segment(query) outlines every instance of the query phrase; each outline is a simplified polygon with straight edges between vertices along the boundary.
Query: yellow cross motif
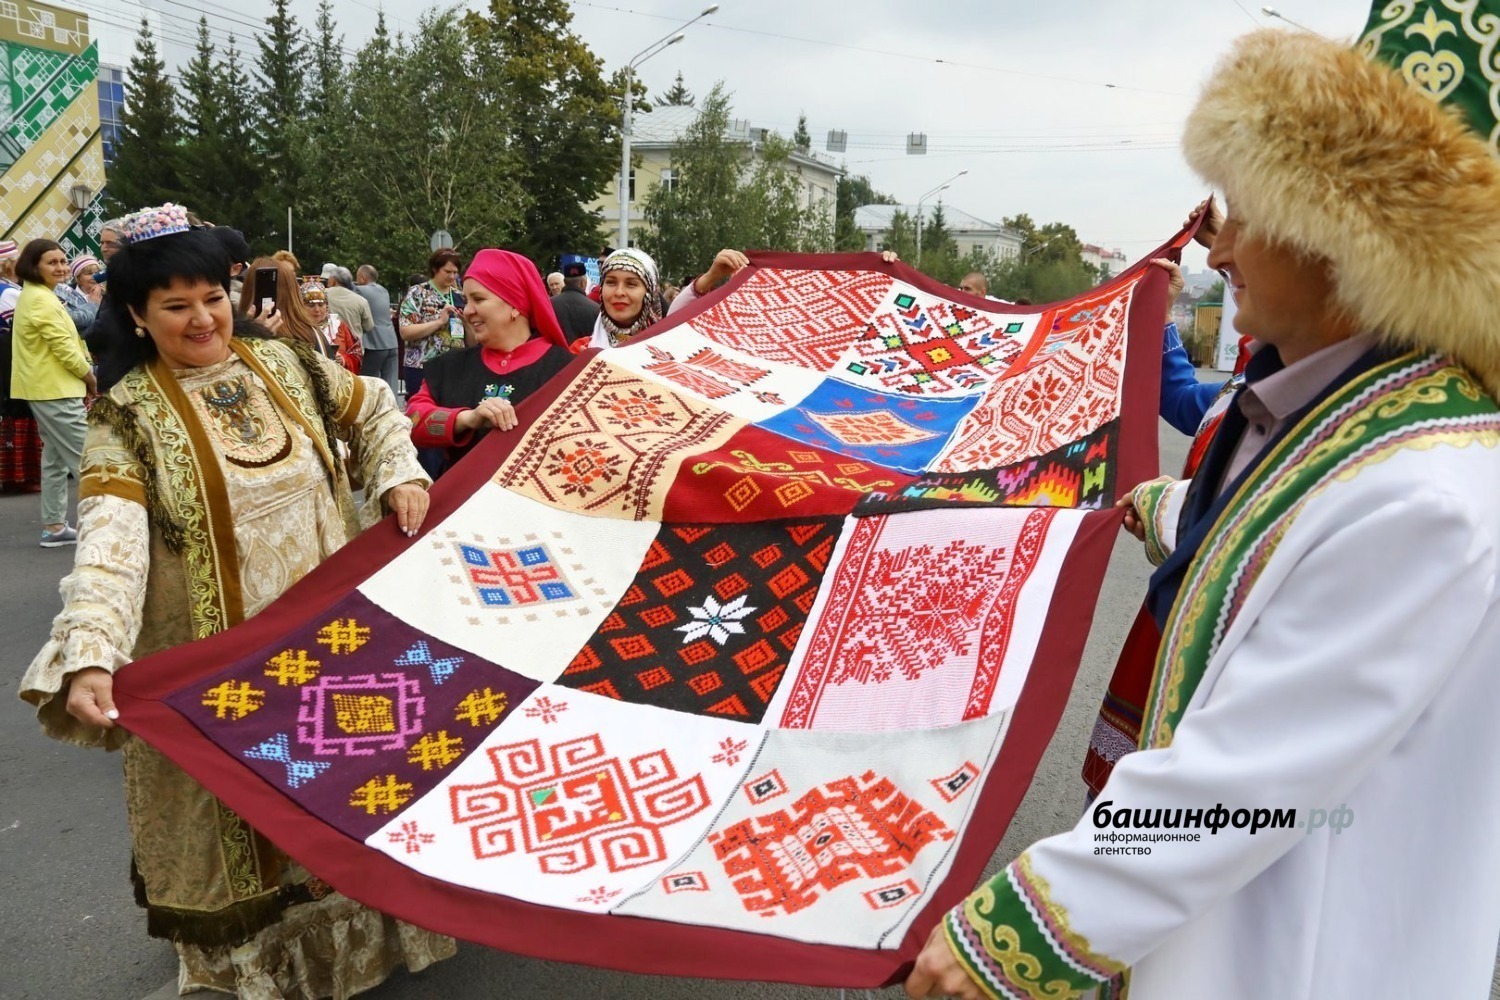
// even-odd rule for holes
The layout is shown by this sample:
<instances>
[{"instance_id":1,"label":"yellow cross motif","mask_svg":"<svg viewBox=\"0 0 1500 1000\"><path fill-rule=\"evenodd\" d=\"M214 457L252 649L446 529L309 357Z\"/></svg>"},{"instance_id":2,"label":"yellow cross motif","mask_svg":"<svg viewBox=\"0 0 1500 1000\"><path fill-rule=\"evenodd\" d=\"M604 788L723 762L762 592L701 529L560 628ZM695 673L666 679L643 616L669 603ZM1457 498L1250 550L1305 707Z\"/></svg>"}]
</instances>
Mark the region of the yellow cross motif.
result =
<instances>
[{"instance_id":1,"label":"yellow cross motif","mask_svg":"<svg viewBox=\"0 0 1500 1000\"><path fill-rule=\"evenodd\" d=\"M457 706L456 719L476 727L494 722L508 708L508 696L504 691L497 693L487 686L483 690L471 692Z\"/></svg>"},{"instance_id":2,"label":"yellow cross motif","mask_svg":"<svg viewBox=\"0 0 1500 1000\"><path fill-rule=\"evenodd\" d=\"M424 771L443 767L451 763L462 755L464 748L462 738L450 736L444 729L435 733L425 735L408 749L408 759L411 764L421 766Z\"/></svg>"},{"instance_id":3,"label":"yellow cross motif","mask_svg":"<svg viewBox=\"0 0 1500 1000\"><path fill-rule=\"evenodd\" d=\"M349 800L349 806L357 808L362 808L370 815L393 812L411 799L412 784L398 781L395 775L389 774L379 778L372 778L355 790Z\"/></svg>"},{"instance_id":4,"label":"yellow cross motif","mask_svg":"<svg viewBox=\"0 0 1500 1000\"><path fill-rule=\"evenodd\" d=\"M295 651L288 649L279 653L267 662L266 676L276 680L280 686L299 685L307 683L316 677L322 661L309 658L306 650L300 649Z\"/></svg>"},{"instance_id":5,"label":"yellow cross motif","mask_svg":"<svg viewBox=\"0 0 1500 1000\"><path fill-rule=\"evenodd\" d=\"M336 619L321 629L317 636L317 641L328 647L330 652L336 655L355 652L369 640L371 632L370 628L361 625L354 619Z\"/></svg>"},{"instance_id":6,"label":"yellow cross motif","mask_svg":"<svg viewBox=\"0 0 1500 1000\"><path fill-rule=\"evenodd\" d=\"M237 682L232 680L223 682L205 692L201 703L206 707L214 709L217 718L238 721L261 707L265 696L265 691L253 687L247 682Z\"/></svg>"}]
</instances>

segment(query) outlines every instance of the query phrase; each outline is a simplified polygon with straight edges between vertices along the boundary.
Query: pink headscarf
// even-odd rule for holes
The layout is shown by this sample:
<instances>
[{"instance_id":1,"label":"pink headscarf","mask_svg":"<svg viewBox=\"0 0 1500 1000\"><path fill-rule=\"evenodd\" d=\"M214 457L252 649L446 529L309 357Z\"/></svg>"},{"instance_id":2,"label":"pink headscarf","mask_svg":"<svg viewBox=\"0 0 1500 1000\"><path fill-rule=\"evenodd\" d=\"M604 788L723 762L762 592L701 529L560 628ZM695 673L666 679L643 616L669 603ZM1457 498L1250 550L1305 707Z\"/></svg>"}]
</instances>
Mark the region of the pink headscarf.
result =
<instances>
[{"instance_id":1,"label":"pink headscarf","mask_svg":"<svg viewBox=\"0 0 1500 1000\"><path fill-rule=\"evenodd\" d=\"M475 280L506 303L526 316L531 326L545 338L566 349L568 344L559 324L539 272L528 258L504 249L485 248L476 253L463 278Z\"/></svg>"}]
</instances>

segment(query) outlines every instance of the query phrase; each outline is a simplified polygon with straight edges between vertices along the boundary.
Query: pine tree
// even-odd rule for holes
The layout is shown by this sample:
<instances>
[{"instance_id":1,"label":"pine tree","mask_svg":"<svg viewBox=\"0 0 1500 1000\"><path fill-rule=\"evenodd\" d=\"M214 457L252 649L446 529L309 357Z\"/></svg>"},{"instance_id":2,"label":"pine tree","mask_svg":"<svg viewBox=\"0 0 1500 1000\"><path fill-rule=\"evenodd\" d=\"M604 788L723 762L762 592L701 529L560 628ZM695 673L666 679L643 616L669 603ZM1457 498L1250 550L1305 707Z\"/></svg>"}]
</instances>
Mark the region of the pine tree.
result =
<instances>
[{"instance_id":1,"label":"pine tree","mask_svg":"<svg viewBox=\"0 0 1500 1000\"><path fill-rule=\"evenodd\" d=\"M664 106L694 106L695 102L694 95L686 89L683 76L680 70L676 74L675 83L657 99L657 103Z\"/></svg>"},{"instance_id":2,"label":"pine tree","mask_svg":"<svg viewBox=\"0 0 1500 1000\"><path fill-rule=\"evenodd\" d=\"M804 154L810 152L812 140L808 129L806 116L803 112L799 117L797 126L792 141L796 150Z\"/></svg>"},{"instance_id":3,"label":"pine tree","mask_svg":"<svg viewBox=\"0 0 1500 1000\"><path fill-rule=\"evenodd\" d=\"M601 61L571 29L572 14L567 0L491 0L488 14L469 13L463 24L486 89L502 111L505 145L514 158L511 175L523 197L523 226L512 242L515 249L539 261L569 250L597 250L601 214L588 208L615 175L619 161L620 91L612 89L603 76Z\"/></svg>"},{"instance_id":4,"label":"pine tree","mask_svg":"<svg viewBox=\"0 0 1500 1000\"><path fill-rule=\"evenodd\" d=\"M311 260L342 260L349 226L343 225L356 197L342 165L355 141L349 111L350 104L343 55L343 36L337 33L330 0L320 0L318 14L309 46L308 113L302 124L306 134L304 174L309 180L298 193L296 217L297 245Z\"/></svg>"},{"instance_id":5,"label":"pine tree","mask_svg":"<svg viewBox=\"0 0 1500 1000\"><path fill-rule=\"evenodd\" d=\"M257 146L261 156L266 215L261 221L265 236L285 240L285 214L288 207L295 208L304 174L305 133L302 120L307 109L303 101L303 87L308 65L307 45L288 9L290 0L273 0L273 14L265 20L269 30L256 37L259 53L256 63L255 125Z\"/></svg>"},{"instance_id":6,"label":"pine tree","mask_svg":"<svg viewBox=\"0 0 1500 1000\"><path fill-rule=\"evenodd\" d=\"M107 178L106 199L110 214L119 214L170 201L181 201L184 195L180 171L180 145L183 133L177 113L177 94L166 74L147 21L143 18L130 64L115 160Z\"/></svg>"},{"instance_id":7,"label":"pine tree","mask_svg":"<svg viewBox=\"0 0 1500 1000\"><path fill-rule=\"evenodd\" d=\"M254 141L253 124L246 113L252 87L235 36L230 33L223 51L223 60L216 67L217 102L224 113L219 126L219 143L216 162L208 165L224 195L226 206L213 221L242 230L254 245L269 229L260 186L261 170Z\"/></svg>"},{"instance_id":8,"label":"pine tree","mask_svg":"<svg viewBox=\"0 0 1500 1000\"><path fill-rule=\"evenodd\" d=\"M226 159L235 155L228 132L239 113L228 103L232 98L222 85L224 67L217 62L206 16L200 18L194 55L180 74L184 135L181 147L181 163L184 203L205 220L231 225L230 219L238 216L234 202L238 192L224 181ZM239 155L249 155L247 149Z\"/></svg>"},{"instance_id":9,"label":"pine tree","mask_svg":"<svg viewBox=\"0 0 1500 1000\"><path fill-rule=\"evenodd\" d=\"M924 212L919 268L924 273L946 284L955 285L962 279L963 274L958 272L960 256L956 242L948 229L945 211L940 201L932 208Z\"/></svg>"}]
</instances>

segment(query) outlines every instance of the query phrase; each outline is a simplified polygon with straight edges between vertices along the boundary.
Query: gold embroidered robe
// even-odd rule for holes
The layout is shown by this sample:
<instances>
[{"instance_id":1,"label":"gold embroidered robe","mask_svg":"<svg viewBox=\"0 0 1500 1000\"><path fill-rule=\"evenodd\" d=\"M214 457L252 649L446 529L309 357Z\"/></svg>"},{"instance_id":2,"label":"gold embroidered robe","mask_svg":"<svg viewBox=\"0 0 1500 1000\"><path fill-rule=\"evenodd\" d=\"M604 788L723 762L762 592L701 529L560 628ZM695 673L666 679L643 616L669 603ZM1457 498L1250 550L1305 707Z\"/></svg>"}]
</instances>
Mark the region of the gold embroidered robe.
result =
<instances>
[{"instance_id":1,"label":"gold embroidered robe","mask_svg":"<svg viewBox=\"0 0 1500 1000\"><path fill-rule=\"evenodd\" d=\"M72 673L92 665L113 671L131 660L220 631L261 610L381 514L381 499L391 486L427 481L410 444L409 425L384 382L355 378L333 362L283 341L235 339L230 359L206 368L172 371L158 360L130 372L93 411L81 471L79 544L73 573L61 583L65 607L23 681L21 696L36 705L45 732L63 741L123 749L137 899L147 908L149 933L174 939L182 959L181 986L215 988L258 998L344 996L379 982L402 961L415 970L453 953L453 941L382 916L330 891L150 746L118 729L87 728L65 712L65 692ZM366 494L363 517L357 516L342 455L344 451Z\"/></svg>"}]
</instances>

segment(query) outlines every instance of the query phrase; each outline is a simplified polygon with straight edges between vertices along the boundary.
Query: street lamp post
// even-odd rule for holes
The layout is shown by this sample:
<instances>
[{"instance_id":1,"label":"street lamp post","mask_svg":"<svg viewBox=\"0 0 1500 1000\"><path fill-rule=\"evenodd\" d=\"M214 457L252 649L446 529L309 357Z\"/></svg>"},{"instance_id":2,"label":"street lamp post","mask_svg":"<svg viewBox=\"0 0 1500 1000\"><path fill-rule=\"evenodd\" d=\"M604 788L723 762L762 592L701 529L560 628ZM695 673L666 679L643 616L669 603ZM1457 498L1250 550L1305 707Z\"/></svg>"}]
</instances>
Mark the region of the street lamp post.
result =
<instances>
[{"instance_id":1,"label":"street lamp post","mask_svg":"<svg viewBox=\"0 0 1500 1000\"><path fill-rule=\"evenodd\" d=\"M967 174L968 170L964 169L919 198L917 205L916 234L916 249L914 266L920 267L922 247L922 233L924 218L924 204L927 199L945 190L957 179Z\"/></svg>"},{"instance_id":2,"label":"street lamp post","mask_svg":"<svg viewBox=\"0 0 1500 1000\"><path fill-rule=\"evenodd\" d=\"M632 106L632 81L635 68L666 48L683 40L685 36L684 30L700 19L718 11L720 5L712 4L694 17L636 54L627 64L622 112L622 164L618 184L619 217L617 243L619 248L629 247L629 185L631 150Z\"/></svg>"},{"instance_id":3,"label":"street lamp post","mask_svg":"<svg viewBox=\"0 0 1500 1000\"><path fill-rule=\"evenodd\" d=\"M1020 259L1024 262L1031 255L1042 249L1058 238L1056 234L1046 240L1024 251L1021 255Z\"/></svg>"}]
</instances>

